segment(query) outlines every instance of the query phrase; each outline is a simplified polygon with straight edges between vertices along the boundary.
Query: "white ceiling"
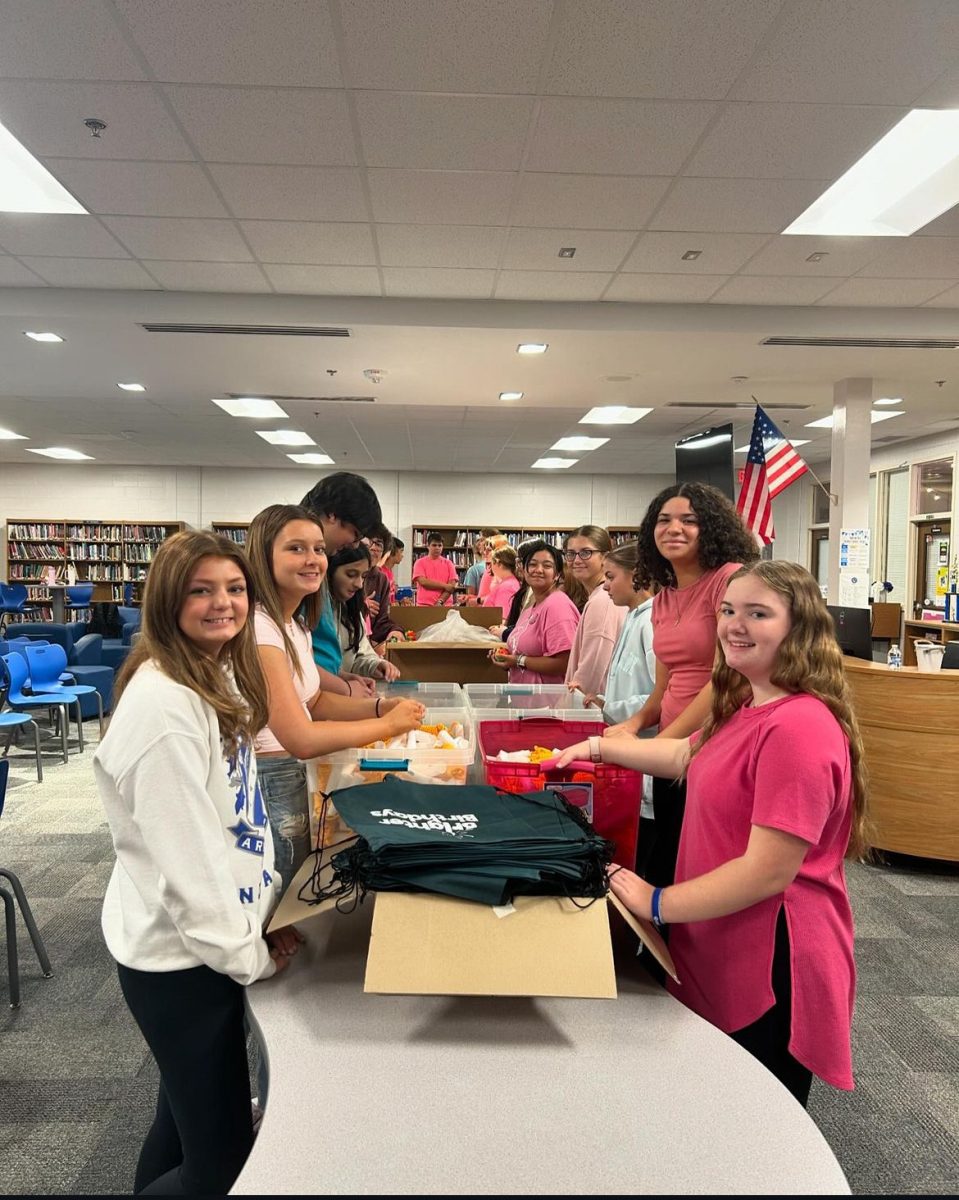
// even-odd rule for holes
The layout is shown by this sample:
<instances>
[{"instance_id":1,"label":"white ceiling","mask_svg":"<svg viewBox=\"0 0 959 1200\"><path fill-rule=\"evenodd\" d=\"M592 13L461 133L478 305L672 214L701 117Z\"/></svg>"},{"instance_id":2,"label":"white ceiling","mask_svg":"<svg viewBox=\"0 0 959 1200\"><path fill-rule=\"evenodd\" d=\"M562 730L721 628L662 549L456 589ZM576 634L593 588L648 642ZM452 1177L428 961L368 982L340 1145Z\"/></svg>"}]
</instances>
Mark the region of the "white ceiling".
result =
<instances>
[{"instance_id":1,"label":"white ceiling","mask_svg":"<svg viewBox=\"0 0 959 1200\"><path fill-rule=\"evenodd\" d=\"M912 106L959 107L959 5L953 0L160 0L0 0L0 118L91 212L91 216L0 215L0 421L40 443L74 444L101 461L277 466L289 460L208 403L218 394L377 395L376 404L289 404L290 416L343 466L396 469L523 470L594 403L648 403L656 412L580 462L573 472L669 471L674 438L731 416L713 405L759 398L796 438L804 422L830 410L833 380L855 375L874 376L878 393L905 395L907 415L875 427L874 437L914 437L950 426L959 408L956 352L770 349L758 342L776 333L952 335L959 332L959 211L954 209L909 239L787 239L778 233ZM349 340L145 335L145 319L348 325ZM34 346L21 335L41 317L68 340L59 347ZM552 346L542 360L517 360L515 342L536 334ZM37 461L22 442L0 442L0 461ZM127 378L149 385L142 398L115 390ZM527 396L506 410L497 393L515 388ZM88 116L108 123L98 140L82 124ZM375 389L361 375L370 366L387 372ZM828 433L819 432L811 456L828 455Z\"/></svg>"}]
</instances>

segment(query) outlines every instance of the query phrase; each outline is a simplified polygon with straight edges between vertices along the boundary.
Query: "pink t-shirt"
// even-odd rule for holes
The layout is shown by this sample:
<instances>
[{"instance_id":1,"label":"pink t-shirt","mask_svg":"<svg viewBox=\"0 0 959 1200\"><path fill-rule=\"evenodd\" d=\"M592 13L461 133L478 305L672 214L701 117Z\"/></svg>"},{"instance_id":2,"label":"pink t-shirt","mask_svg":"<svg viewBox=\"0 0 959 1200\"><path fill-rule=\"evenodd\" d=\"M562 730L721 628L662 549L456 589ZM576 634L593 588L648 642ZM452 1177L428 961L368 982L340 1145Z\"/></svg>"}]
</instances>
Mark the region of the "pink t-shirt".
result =
<instances>
[{"instance_id":1,"label":"pink t-shirt","mask_svg":"<svg viewBox=\"0 0 959 1200\"><path fill-rule=\"evenodd\" d=\"M480 599L484 599L489 593L495 581L488 566L480 580L477 594Z\"/></svg>"},{"instance_id":2,"label":"pink t-shirt","mask_svg":"<svg viewBox=\"0 0 959 1200\"><path fill-rule=\"evenodd\" d=\"M294 689L308 718L312 720L307 703L320 691L320 677L312 652L311 635L299 621L294 620L285 627L293 642L302 676L298 675L291 664L290 669ZM254 614L254 631L257 645L276 647L286 653L283 637L277 625L258 605ZM285 750L267 725L256 737L254 747L255 752L280 751Z\"/></svg>"},{"instance_id":3,"label":"pink t-shirt","mask_svg":"<svg viewBox=\"0 0 959 1200\"><path fill-rule=\"evenodd\" d=\"M652 609L653 647L656 659L669 670L669 680L662 704L659 726L662 731L682 713L710 679L717 642L717 612L729 578L742 564L730 563L704 573L694 584L682 589L664 588L654 597Z\"/></svg>"},{"instance_id":4,"label":"pink t-shirt","mask_svg":"<svg viewBox=\"0 0 959 1200\"><path fill-rule=\"evenodd\" d=\"M600 585L590 595L584 608L572 647L566 677L567 682L576 681L585 693L594 695L603 693L613 651L623 625L628 609L614 605L604 586Z\"/></svg>"},{"instance_id":5,"label":"pink t-shirt","mask_svg":"<svg viewBox=\"0 0 959 1200\"><path fill-rule=\"evenodd\" d=\"M541 603L531 605L522 612L508 639L509 651L514 654L523 654L533 657L549 657L563 653L571 648L580 619L580 614L565 592L553 591ZM512 666L509 671L509 682L514 683L559 683L560 676L545 674Z\"/></svg>"},{"instance_id":6,"label":"pink t-shirt","mask_svg":"<svg viewBox=\"0 0 959 1200\"><path fill-rule=\"evenodd\" d=\"M456 583L458 579L457 571L451 560L443 556L433 559L427 555L419 558L413 566L412 582L416 587L416 601L418 605L435 605L438 601L447 606L452 604L452 595L443 596L438 592L417 585L417 579L424 578L441 583Z\"/></svg>"},{"instance_id":7,"label":"pink t-shirt","mask_svg":"<svg viewBox=\"0 0 959 1200\"><path fill-rule=\"evenodd\" d=\"M504 580L493 582L484 601L484 607L498 607L502 609L504 623L508 616L513 599L520 587L519 580L514 576L510 576Z\"/></svg>"},{"instance_id":8,"label":"pink t-shirt","mask_svg":"<svg viewBox=\"0 0 959 1200\"><path fill-rule=\"evenodd\" d=\"M777 917L784 905L791 949L792 1021L789 1050L797 1060L826 1082L843 1089L853 1088L850 1036L855 987L854 928L843 869L851 829L851 770L847 738L823 702L801 693L757 707L741 708L690 762L686 806L677 864L676 883L695 878L744 853L753 824L791 833L809 844L800 872L785 891L726 917L671 926L669 946L683 984L670 988L676 997L724 1032L736 1032L757 1020L776 1003L771 981Z\"/></svg>"},{"instance_id":9,"label":"pink t-shirt","mask_svg":"<svg viewBox=\"0 0 959 1200\"><path fill-rule=\"evenodd\" d=\"M381 572L386 576L389 584L389 594L391 603L395 602L396 585L393 571L389 568L384 567L380 567Z\"/></svg>"}]
</instances>

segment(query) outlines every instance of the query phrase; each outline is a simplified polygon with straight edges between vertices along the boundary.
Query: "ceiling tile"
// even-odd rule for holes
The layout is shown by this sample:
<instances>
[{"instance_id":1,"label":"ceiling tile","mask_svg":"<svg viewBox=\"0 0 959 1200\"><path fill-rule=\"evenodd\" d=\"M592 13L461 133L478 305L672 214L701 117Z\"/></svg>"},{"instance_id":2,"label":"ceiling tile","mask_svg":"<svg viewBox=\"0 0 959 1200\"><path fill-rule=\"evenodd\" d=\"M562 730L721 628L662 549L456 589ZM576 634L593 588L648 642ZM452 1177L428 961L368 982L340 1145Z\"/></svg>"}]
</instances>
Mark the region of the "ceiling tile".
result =
<instances>
[{"instance_id":1,"label":"ceiling tile","mask_svg":"<svg viewBox=\"0 0 959 1200\"><path fill-rule=\"evenodd\" d=\"M376 227L380 258L384 266L405 266L469 268L494 268L498 266L506 235L505 228L473 226L381 224Z\"/></svg>"},{"instance_id":2,"label":"ceiling tile","mask_svg":"<svg viewBox=\"0 0 959 1200\"><path fill-rule=\"evenodd\" d=\"M421 297L459 299L486 299L490 296L495 276L494 270L475 270L448 268L387 267L383 269L385 295L396 297Z\"/></svg>"},{"instance_id":3,"label":"ceiling tile","mask_svg":"<svg viewBox=\"0 0 959 1200\"><path fill-rule=\"evenodd\" d=\"M467 96L441 96L368 91L354 94L365 162L372 167L450 170L511 170L519 168L534 100L530 97Z\"/></svg>"},{"instance_id":4,"label":"ceiling tile","mask_svg":"<svg viewBox=\"0 0 959 1200\"><path fill-rule=\"evenodd\" d=\"M209 169L235 217L257 219L281 219L311 221L355 221L366 216L360 174L357 169L214 164Z\"/></svg>"},{"instance_id":5,"label":"ceiling tile","mask_svg":"<svg viewBox=\"0 0 959 1200\"><path fill-rule=\"evenodd\" d=\"M691 303L706 301L728 277L722 275L636 274L621 273L614 278L604 297L608 301L640 302Z\"/></svg>"},{"instance_id":6,"label":"ceiling tile","mask_svg":"<svg viewBox=\"0 0 959 1200\"><path fill-rule=\"evenodd\" d=\"M191 164L116 161L106 162L51 157L46 165L88 210L101 214L212 217L228 216L200 166Z\"/></svg>"},{"instance_id":7,"label":"ceiling tile","mask_svg":"<svg viewBox=\"0 0 959 1200\"><path fill-rule=\"evenodd\" d=\"M44 286L44 281L15 259L8 256L0 256L0 286L16 287L23 286Z\"/></svg>"},{"instance_id":8,"label":"ceiling tile","mask_svg":"<svg viewBox=\"0 0 959 1200\"><path fill-rule=\"evenodd\" d=\"M202 220L186 218L109 217L103 221L134 256L143 259L154 259L237 262L250 261L252 257L234 223L228 220Z\"/></svg>"},{"instance_id":9,"label":"ceiling tile","mask_svg":"<svg viewBox=\"0 0 959 1200\"><path fill-rule=\"evenodd\" d=\"M654 230L682 230L710 232L779 233L825 190L826 183L809 181L739 180L684 178L678 180L649 225Z\"/></svg>"},{"instance_id":10,"label":"ceiling tile","mask_svg":"<svg viewBox=\"0 0 959 1200\"><path fill-rule=\"evenodd\" d=\"M946 108L959 108L959 63L954 70L948 71L942 76L925 92L913 101L913 107Z\"/></svg>"},{"instance_id":11,"label":"ceiling tile","mask_svg":"<svg viewBox=\"0 0 959 1200\"><path fill-rule=\"evenodd\" d=\"M959 206L958 204L916 232L913 236L917 237L932 236L959 236Z\"/></svg>"},{"instance_id":12,"label":"ceiling tile","mask_svg":"<svg viewBox=\"0 0 959 1200\"><path fill-rule=\"evenodd\" d=\"M283 293L300 294L379 296L381 291L378 273L374 267L322 266L307 266L276 264L264 264L264 270L276 290Z\"/></svg>"},{"instance_id":13,"label":"ceiling tile","mask_svg":"<svg viewBox=\"0 0 959 1200\"><path fill-rule=\"evenodd\" d=\"M328 5L324 0L242 0L114 0L140 48L145 54L157 79L173 82L312 87L337 87L342 85Z\"/></svg>"},{"instance_id":14,"label":"ceiling tile","mask_svg":"<svg viewBox=\"0 0 959 1200\"><path fill-rule=\"evenodd\" d=\"M612 271L618 268L635 240L635 232L514 228L510 232L502 267L509 269L554 270L565 274L586 271ZM573 247L577 251L572 259L558 258L560 247Z\"/></svg>"},{"instance_id":15,"label":"ceiling tile","mask_svg":"<svg viewBox=\"0 0 959 1200\"><path fill-rule=\"evenodd\" d=\"M739 104L727 104L683 170L684 176L765 179L837 179L907 113L907 109L890 107L840 106L820 104Z\"/></svg>"},{"instance_id":16,"label":"ceiling tile","mask_svg":"<svg viewBox=\"0 0 959 1200\"><path fill-rule=\"evenodd\" d=\"M0 247L14 255L46 255L121 258L127 253L95 217L78 214L55 215L51 214L15 214L1 213L0 218Z\"/></svg>"},{"instance_id":17,"label":"ceiling tile","mask_svg":"<svg viewBox=\"0 0 959 1200\"><path fill-rule=\"evenodd\" d=\"M646 232L641 235L638 243L624 266L624 272L673 273L684 275L705 274L732 274L745 264L768 240L764 234L722 234ZM682 255L689 250L702 251L698 259L683 261Z\"/></svg>"},{"instance_id":18,"label":"ceiling tile","mask_svg":"<svg viewBox=\"0 0 959 1200\"><path fill-rule=\"evenodd\" d=\"M596 229L637 229L643 226L665 194L671 180L665 177L648 178L615 176L599 176L524 172L521 177L518 194L513 206L512 221L515 225Z\"/></svg>"},{"instance_id":19,"label":"ceiling tile","mask_svg":"<svg viewBox=\"0 0 959 1200\"><path fill-rule=\"evenodd\" d=\"M888 243L899 239L864 237L824 237L797 235L772 237L764 247L748 264L748 275L774 275L822 277L848 276L856 272L877 256ZM806 262L809 255L822 252L827 256L818 262Z\"/></svg>"},{"instance_id":20,"label":"ceiling tile","mask_svg":"<svg viewBox=\"0 0 959 1200\"><path fill-rule=\"evenodd\" d=\"M166 90L198 153L208 162L349 166L357 162L345 92L298 88L241 88L178 86Z\"/></svg>"},{"instance_id":21,"label":"ceiling tile","mask_svg":"<svg viewBox=\"0 0 959 1200\"><path fill-rule=\"evenodd\" d=\"M379 222L426 224L432 223L462 225L505 225L508 219L511 194L516 175L504 172L443 172L380 170L370 169L368 175L374 218Z\"/></svg>"},{"instance_id":22,"label":"ceiling tile","mask_svg":"<svg viewBox=\"0 0 959 1200\"><path fill-rule=\"evenodd\" d=\"M0 40L0 75L9 77L78 78L97 80L138 80L144 78L142 70L101 0L44 0L43 4L30 0L19 3L6 0L0 13L2 36Z\"/></svg>"},{"instance_id":23,"label":"ceiling tile","mask_svg":"<svg viewBox=\"0 0 959 1200\"><path fill-rule=\"evenodd\" d=\"M53 286L66 287L121 288L156 289L157 285L139 264L129 259L81 258L29 257L23 259L27 265Z\"/></svg>"},{"instance_id":24,"label":"ceiling tile","mask_svg":"<svg viewBox=\"0 0 959 1200\"><path fill-rule=\"evenodd\" d=\"M819 300L820 305L907 307L920 305L945 291L950 286L946 280L889 278L883 279L857 277L846 281ZM957 269L953 277L959 274Z\"/></svg>"},{"instance_id":25,"label":"ceiling tile","mask_svg":"<svg viewBox=\"0 0 959 1200\"><path fill-rule=\"evenodd\" d=\"M564 301L598 301L610 279L609 271L572 273L537 270L506 270L499 273L495 294L497 299L545 300Z\"/></svg>"},{"instance_id":26,"label":"ceiling tile","mask_svg":"<svg viewBox=\"0 0 959 1200\"><path fill-rule=\"evenodd\" d=\"M788 0L771 34L753 58L731 94L737 99L825 103L910 104L949 68L954 67L959 35L959 7L950 0L823 0Z\"/></svg>"},{"instance_id":27,"label":"ceiling tile","mask_svg":"<svg viewBox=\"0 0 959 1200\"><path fill-rule=\"evenodd\" d=\"M144 259L144 265L165 289L175 291L269 293L272 289L259 267L246 262L230 263L152 261Z\"/></svg>"},{"instance_id":28,"label":"ceiling tile","mask_svg":"<svg viewBox=\"0 0 959 1200\"><path fill-rule=\"evenodd\" d=\"M401 4L372 0L341 0L340 9L345 45L345 58L351 86L358 88L440 92L533 92L548 32L553 0L485 0L481 5L472 0L408 0Z\"/></svg>"},{"instance_id":29,"label":"ceiling tile","mask_svg":"<svg viewBox=\"0 0 959 1200\"><path fill-rule=\"evenodd\" d=\"M959 238L934 237L883 239L883 245L878 255L858 273L863 277L898 278L953 278L959 275Z\"/></svg>"},{"instance_id":30,"label":"ceiling tile","mask_svg":"<svg viewBox=\"0 0 959 1200\"><path fill-rule=\"evenodd\" d=\"M731 279L711 297L711 303L801 305L810 304L826 293L835 283L835 279L819 279L803 277L740 276Z\"/></svg>"},{"instance_id":31,"label":"ceiling tile","mask_svg":"<svg viewBox=\"0 0 959 1200\"><path fill-rule=\"evenodd\" d=\"M942 307L955 308L959 309L959 284L945 291L925 302L925 307Z\"/></svg>"},{"instance_id":32,"label":"ceiling tile","mask_svg":"<svg viewBox=\"0 0 959 1200\"><path fill-rule=\"evenodd\" d=\"M358 223L274 221L242 221L240 225L259 261L276 263L325 264L332 265L375 265L376 259L372 236L368 225Z\"/></svg>"},{"instance_id":33,"label":"ceiling tile","mask_svg":"<svg viewBox=\"0 0 959 1200\"><path fill-rule=\"evenodd\" d=\"M714 113L716 105L708 103L546 97L541 103L526 166L532 171L655 176L673 174L679 170Z\"/></svg>"}]
</instances>

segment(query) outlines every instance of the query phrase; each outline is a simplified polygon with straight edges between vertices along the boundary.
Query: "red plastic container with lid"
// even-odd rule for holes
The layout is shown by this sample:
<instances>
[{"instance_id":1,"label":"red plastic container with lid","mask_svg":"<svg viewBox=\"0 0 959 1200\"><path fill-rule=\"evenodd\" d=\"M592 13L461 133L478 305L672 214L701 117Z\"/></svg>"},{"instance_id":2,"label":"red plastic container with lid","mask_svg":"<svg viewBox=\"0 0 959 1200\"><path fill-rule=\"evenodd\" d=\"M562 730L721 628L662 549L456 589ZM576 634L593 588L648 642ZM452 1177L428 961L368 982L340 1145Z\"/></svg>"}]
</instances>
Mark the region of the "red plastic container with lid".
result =
<instances>
[{"instance_id":1,"label":"red plastic container with lid","mask_svg":"<svg viewBox=\"0 0 959 1200\"><path fill-rule=\"evenodd\" d=\"M501 751L531 750L535 746L564 749L597 734L596 722L532 718L507 721L481 721L478 726L478 742L487 784L514 793L544 790L548 785L562 791L571 802L586 808L595 831L616 844L615 862L633 869L635 863L643 782L642 774L628 768L607 764L577 764L576 769L544 770L540 763L496 761L495 756Z\"/></svg>"}]
</instances>

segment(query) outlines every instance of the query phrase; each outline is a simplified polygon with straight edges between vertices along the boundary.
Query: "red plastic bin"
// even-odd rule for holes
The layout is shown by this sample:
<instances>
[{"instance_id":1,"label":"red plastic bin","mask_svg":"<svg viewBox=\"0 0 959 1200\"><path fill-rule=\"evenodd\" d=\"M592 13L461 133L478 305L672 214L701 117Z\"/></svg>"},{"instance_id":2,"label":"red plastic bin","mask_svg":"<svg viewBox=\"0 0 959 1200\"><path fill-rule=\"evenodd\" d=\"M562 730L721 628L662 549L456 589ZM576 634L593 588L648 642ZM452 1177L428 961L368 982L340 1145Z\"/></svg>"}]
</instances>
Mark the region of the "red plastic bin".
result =
<instances>
[{"instance_id":1,"label":"red plastic bin","mask_svg":"<svg viewBox=\"0 0 959 1200\"><path fill-rule=\"evenodd\" d=\"M615 861L632 869L635 863L643 782L642 774L628 768L606 764L595 764L590 771L554 770L545 773L539 764L490 761L499 752L532 749L534 745L564 749L597 734L596 722L570 721L553 718L528 718L508 721L481 721L478 726L478 742L487 784L515 794L545 789L547 783L592 783L592 824L597 833L616 844Z\"/></svg>"}]
</instances>

